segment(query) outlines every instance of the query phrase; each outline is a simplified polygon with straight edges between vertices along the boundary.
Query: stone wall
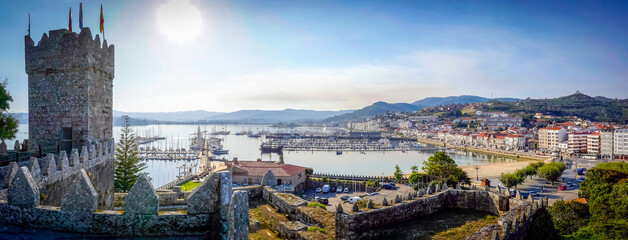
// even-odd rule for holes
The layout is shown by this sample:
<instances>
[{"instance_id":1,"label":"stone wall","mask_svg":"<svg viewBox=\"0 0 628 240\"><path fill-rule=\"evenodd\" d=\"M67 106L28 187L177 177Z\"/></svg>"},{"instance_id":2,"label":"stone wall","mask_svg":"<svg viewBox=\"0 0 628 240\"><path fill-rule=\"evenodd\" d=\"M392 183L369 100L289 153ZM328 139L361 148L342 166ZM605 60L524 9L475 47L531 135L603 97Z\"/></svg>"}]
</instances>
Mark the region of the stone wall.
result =
<instances>
[{"instance_id":1,"label":"stone wall","mask_svg":"<svg viewBox=\"0 0 628 240\"><path fill-rule=\"evenodd\" d=\"M83 28L79 34L63 29L50 31L48 36L45 32L37 45L29 36L25 36L25 71L28 75L29 113L29 143L34 150L39 144L45 149L55 149L59 147L67 151L74 147L86 144L107 141L112 138L112 110L113 102L112 93L114 73L114 45L108 45L106 40L102 42L97 34L94 40L89 28ZM72 131L64 132L64 127Z\"/></svg>"},{"instance_id":2,"label":"stone wall","mask_svg":"<svg viewBox=\"0 0 628 240\"><path fill-rule=\"evenodd\" d=\"M450 188L446 190L415 199L407 200L392 206L375 209L364 212L350 213L342 212L336 214L336 235L337 239L378 239L384 237L381 231L377 229L385 226L420 216L431 214L446 208L472 209L491 213L497 215L503 215L504 221L509 221L510 215L515 214L518 210L514 209L510 209L510 201L507 195L480 190L463 190ZM517 209L524 208L530 204L520 203L524 201L519 199L516 205Z\"/></svg>"},{"instance_id":3,"label":"stone wall","mask_svg":"<svg viewBox=\"0 0 628 240\"><path fill-rule=\"evenodd\" d=\"M114 143L111 141L94 145L84 146L80 152L76 148L71 151L69 155L64 151L57 154L49 154L45 157L41 158L33 158L29 161L21 162L14 167L12 164L0 168L1 178L6 184L0 192L0 200L7 200L7 189L12 177L12 172L16 171L17 167L26 166L31 173L40 192L41 204L51 206L61 206L61 201L71 185L80 177L80 170L85 169L93 185L99 196L98 203L99 209L105 210L113 208L114 196L114 173L115 169L114 152Z\"/></svg>"},{"instance_id":4,"label":"stone wall","mask_svg":"<svg viewBox=\"0 0 628 240\"><path fill-rule=\"evenodd\" d=\"M307 205L306 201L294 195L290 194L285 194L293 197L289 198L284 196L278 191L264 185L263 190L263 199L269 204L277 209L281 213L288 216L288 217L293 219L296 218L297 208L303 206Z\"/></svg>"},{"instance_id":5,"label":"stone wall","mask_svg":"<svg viewBox=\"0 0 628 240\"><path fill-rule=\"evenodd\" d=\"M62 208L43 205L39 204L39 194L38 189L28 168L24 166L19 168L12 181L8 191L8 201L0 201L0 223L18 225L24 227L41 228L66 232L95 234L105 236L134 237L203 235L208 239L245 239L248 235L248 194L245 190L232 192L230 173L226 172L213 173L202 183L190 193L186 207L188 211L179 211L159 212L159 197L146 175L141 174L127 195L124 206L124 211L96 210L96 205L99 198L86 171L81 170L75 182L70 184L68 193L62 197Z\"/></svg>"}]
</instances>

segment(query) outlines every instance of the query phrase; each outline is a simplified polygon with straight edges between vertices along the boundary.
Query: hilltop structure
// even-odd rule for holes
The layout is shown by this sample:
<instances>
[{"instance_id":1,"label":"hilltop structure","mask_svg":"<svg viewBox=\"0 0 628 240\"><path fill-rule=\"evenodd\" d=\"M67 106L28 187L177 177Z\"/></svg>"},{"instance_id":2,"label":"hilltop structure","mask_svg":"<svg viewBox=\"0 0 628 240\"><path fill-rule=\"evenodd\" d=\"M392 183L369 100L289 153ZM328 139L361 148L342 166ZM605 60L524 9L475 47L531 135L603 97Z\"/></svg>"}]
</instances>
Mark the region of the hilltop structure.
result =
<instances>
[{"instance_id":1,"label":"hilltop structure","mask_svg":"<svg viewBox=\"0 0 628 240\"><path fill-rule=\"evenodd\" d=\"M108 45L106 40L102 42L98 34L92 41L92 35L89 28L83 28L80 34L63 29L50 31L48 36L45 32L37 46L29 35L25 36L25 70L28 75L29 109L29 144L32 148L41 146L45 150L53 149L69 151L74 147L108 141L112 138L112 92L114 73L114 45Z\"/></svg>"}]
</instances>

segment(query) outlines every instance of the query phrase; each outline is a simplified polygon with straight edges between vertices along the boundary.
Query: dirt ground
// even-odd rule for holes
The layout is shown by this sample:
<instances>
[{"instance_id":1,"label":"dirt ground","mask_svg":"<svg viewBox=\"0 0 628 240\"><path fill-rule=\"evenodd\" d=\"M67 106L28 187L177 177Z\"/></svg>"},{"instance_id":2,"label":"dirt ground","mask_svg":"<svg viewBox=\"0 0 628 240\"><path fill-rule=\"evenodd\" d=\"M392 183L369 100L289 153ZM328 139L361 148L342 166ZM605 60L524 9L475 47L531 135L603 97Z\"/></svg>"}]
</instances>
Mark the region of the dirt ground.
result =
<instances>
[{"instance_id":1,"label":"dirt ground","mask_svg":"<svg viewBox=\"0 0 628 240\"><path fill-rule=\"evenodd\" d=\"M529 164L535 161L518 161L514 162L492 163L490 164L476 165L480 167L476 173L475 166L460 166L468 175L471 179L476 180L476 174L478 175L480 180L484 178L498 178L503 173L513 173L515 170L523 168Z\"/></svg>"}]
</instances>

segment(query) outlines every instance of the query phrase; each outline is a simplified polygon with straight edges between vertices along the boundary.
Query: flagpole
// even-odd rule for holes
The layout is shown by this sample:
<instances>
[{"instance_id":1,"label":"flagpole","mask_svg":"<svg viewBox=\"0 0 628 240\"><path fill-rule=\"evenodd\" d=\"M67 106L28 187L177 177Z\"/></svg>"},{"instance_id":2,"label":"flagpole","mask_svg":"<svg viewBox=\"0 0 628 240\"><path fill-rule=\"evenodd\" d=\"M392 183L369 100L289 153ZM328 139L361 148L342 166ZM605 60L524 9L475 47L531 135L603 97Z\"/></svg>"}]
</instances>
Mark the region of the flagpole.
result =
<instances>
[{"instance_id":1,"label":"flagpole","mask_svg":"<svg viewBox=\"0 0 628 240\"><path fill-rule=\"evenodd\" d=\"M29 11L29 16L28 20L29 18L28 27L28 35L30 38L31 34L31 22L30 13Z\"/></svg>"}]
</instances>

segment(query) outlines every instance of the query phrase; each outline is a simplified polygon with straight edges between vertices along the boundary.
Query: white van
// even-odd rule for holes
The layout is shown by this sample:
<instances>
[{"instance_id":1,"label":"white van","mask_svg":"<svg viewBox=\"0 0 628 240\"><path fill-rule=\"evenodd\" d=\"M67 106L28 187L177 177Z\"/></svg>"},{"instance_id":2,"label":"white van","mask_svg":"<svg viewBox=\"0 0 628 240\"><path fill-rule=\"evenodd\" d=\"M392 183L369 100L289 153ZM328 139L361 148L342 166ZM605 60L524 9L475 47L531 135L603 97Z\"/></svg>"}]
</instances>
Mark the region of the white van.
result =
<instances>
[{"instance_id":1,"label":"white van","mask_svg":"<svg viewBox=\"0 0 628 240\"><path fill-rule=\"evenodd\" d=\"M329 193L330 189L330 186L329 185L325 185L322 187L322 191L324 194Z\"/></svg>"}]
</instances>

